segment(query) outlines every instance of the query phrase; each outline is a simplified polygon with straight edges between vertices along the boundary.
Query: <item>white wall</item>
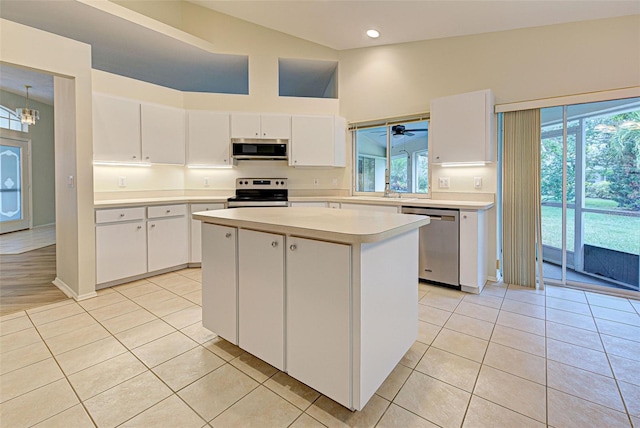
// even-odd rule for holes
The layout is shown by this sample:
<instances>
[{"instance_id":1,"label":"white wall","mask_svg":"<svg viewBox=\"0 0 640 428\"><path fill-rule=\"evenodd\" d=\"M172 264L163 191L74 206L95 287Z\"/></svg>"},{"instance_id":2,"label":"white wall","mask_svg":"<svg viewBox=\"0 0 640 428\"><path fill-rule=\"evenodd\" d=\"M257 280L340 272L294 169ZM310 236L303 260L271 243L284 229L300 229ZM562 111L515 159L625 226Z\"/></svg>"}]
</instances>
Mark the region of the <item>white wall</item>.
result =
<instances>
[{"instance_id":1,"label":"white wall","mask_svg":"<svg viewBox=\"0 0 640 428\"><path fill-rule=\"evenodd\" d=\"M56 265L57 274L56 283L72 295L80 298L95 294L95 245L93 203L92 145L91 46L5 20L0 19L0 60L14 66L20 66L62 77L54 77L55 143L57 157L55 167L56 217L57 251ZM72 176L72 185L67 183Z\"/></svg>"}]
</instances>

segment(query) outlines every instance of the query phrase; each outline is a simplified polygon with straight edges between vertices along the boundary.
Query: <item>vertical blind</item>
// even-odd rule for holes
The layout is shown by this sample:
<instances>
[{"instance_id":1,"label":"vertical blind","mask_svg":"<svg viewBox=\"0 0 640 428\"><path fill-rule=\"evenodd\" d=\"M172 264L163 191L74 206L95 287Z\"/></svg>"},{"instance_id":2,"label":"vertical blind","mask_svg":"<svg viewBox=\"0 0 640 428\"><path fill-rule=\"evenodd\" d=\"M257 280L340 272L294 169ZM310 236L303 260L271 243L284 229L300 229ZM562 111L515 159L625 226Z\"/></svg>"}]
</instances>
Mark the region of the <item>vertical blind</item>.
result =
<instances>
[{"instance_id":1,"label":"vertical blind","mask_svg":"<svg viewBox=\"0 0 640 428\"><path fill-rule=\"evenodd\" d=\"M540 189L541 173L540 152L541 132L540 109L517 111L504 113L503 164L503 266L504 283L536 288L536 266L539 268L540 288L543 288L541 237L541 202ZM537 253L540 257L536 265Z\"/></svg>"}]
</instances>

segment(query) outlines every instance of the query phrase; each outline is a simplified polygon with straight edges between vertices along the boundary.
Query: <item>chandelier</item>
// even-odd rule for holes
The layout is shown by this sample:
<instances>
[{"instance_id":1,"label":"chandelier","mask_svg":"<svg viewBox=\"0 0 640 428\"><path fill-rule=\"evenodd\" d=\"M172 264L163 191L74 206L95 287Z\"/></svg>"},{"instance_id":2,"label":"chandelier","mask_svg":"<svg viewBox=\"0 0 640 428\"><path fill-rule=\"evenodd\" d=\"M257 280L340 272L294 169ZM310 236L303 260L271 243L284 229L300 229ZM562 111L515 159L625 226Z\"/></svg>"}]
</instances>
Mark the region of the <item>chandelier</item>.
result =
<instances>
[{"instance_id":1,"label":"chandelier","mask_svg":"<svg viewBox=\"0 0 640 428\"><path fill-rule=\"evenodd\" d=\"M21 123L30 125L34 125L37 119L39 121L39 111L34 109L29 109L29 91L30 85L25 85L26 91L26 105L24 108L20 108L16 109L16 114L20 117Z\"/></svg>"}]
</instances>

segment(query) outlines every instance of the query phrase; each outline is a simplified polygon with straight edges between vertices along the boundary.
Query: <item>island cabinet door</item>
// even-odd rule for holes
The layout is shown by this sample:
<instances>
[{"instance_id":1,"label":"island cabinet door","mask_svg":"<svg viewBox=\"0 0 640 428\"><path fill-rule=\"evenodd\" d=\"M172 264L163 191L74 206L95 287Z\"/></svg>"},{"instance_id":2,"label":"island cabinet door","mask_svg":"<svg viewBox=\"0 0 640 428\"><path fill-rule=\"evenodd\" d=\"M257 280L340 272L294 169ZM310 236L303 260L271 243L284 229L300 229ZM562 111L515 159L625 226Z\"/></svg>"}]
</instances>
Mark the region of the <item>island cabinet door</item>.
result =
<instances>
[{"instance_id":1,"label":"island cabinet door","mask_svg":"<svg viewBox=\"0 0 640 428\"><path fill-rule=\"evenodd\" d=\"M281 370L284 370L284 236L280 235L241 229L239 233L238 247L239 333L239 346L243 349Z\"/></svg>"},{"instance_id":2,"label":"island cabinet door","mask_svg":"<svg viewBox=\"0 0 640 428\"><path fill-rule=\"evenodd\" d=\"M204 327L237 346L238 343L237 330L237 228L202 223L202 322Z\"/></svg>"},{"instance_id":3,"label":"island cabinet door","mask_svg":"<svg viewBox=\"0 0 640 428\"><path fill-rule=\"evenodd\" d=\"M350 389L351 371L350 337L352 328L350 318L351 295L350 291L351 277L351 246L301 238L289 238L287 242L287 371L290 375L315 389L348 408L352 408Z\"/></svg>"}]
</instances>

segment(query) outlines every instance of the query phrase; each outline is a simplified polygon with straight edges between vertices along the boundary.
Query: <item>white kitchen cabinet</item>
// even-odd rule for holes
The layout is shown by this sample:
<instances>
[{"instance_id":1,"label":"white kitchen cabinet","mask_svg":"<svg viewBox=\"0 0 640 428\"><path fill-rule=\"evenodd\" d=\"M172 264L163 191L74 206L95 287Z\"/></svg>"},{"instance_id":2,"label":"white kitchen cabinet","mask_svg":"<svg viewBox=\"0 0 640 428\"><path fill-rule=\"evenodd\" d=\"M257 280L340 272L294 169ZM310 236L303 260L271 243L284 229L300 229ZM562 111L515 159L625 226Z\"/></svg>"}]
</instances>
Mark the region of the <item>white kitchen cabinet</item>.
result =
<instances>
[{"instance_id":1,"label":"white kitchen cabinet","mask_svg":"<svg viewBox=\"0 0 640 428\"><path fill-rule=\"evenodd\" d=\"M333 116L293 116L291 120L291 141L289 149L289 166L344 167L346 163L346 122L344 118Z\"/></svg>"},{"instance_id":2,"label":"white kitchen cabinet","mask_svg":"<svg viewBox=\"0 0 640 428\"><path fill-rule=\"evenodd\" d=\"M287 115L253 114L232 113L231 118L231 138L260 139L289 139L291 134L291 116Z\"/></svg>"},{"instance_id":3,"label":"white kitchen cabinet","mask_svg":"<svg viewBox=\"0 0 640 428\"><path fill-rule=\"evenodd\" d=\"M341 203L341 209L350 209L364 211L374 211L381 212L398 213L399 208L397 206L385 205L358 204L345 203Z\"/></svg>"},{"instance_id":4,"label":"white kitchen cabinet","mask_svg":"<svg viewBox=\"0 0 640 428\"><path fill-rule=\"evenodd\" d=\"M202 248L201 225L201 221L190 219L190 252L189 263L201 263ZM215 203L211 204L190 204L190 213L213 210L224 209L225 205L222 203Z\"/></svg>"},{"instance_id":5,"label":"white kitchen cabinet","mask_svg":"<svg viewBox=\"0 0 640 428\"><path fill-rule=\"evenodd\" d=\"M291 202L290 205L292 207L317 207L326 208L327 206L327 202L315 201L300 201L298 202Z\"/></svg>"},{"instance_id":6,"label":"white kitchen cabinet","mask_svg":"<svg viewBox=\"0 0 640 428\"><path fill-rule=\"evenodd\" d=\"M185 165L185 111L181 109L166 106L150 104L142 104L141 109L141 131L142 151L143 161L152 163Z\"/></svg>"},{"instance_id":7,"label":"white kitchen cabinet","mask_svg":"<svg viewBox=\"0 0 640 428\"><path fill-rule=\"evenodd\" d=\"M93 142L94 160L98 161L121 162L141 162L140 109L140 102L97 94L93 94Z\"/></svg>"},{"instance_id":8,"label":"white kitchen cabinet","mask_svg":"<svg viewBox=\"0 0 640 428\"><path fill-rule=\"evenodd\" d=\"M329 202L328 204L328 208L336 209L340 209L340 203L336 202Z\"/></svg>"},{"instance_id":9,"label":"white kitchen cabinet","mask_svg":"<svg viewBox=\"0 0 640 428\"><path fill-rule=\"evenodd\" d=\"M187 164L192 165L223 166L231 165L230 142L230 117L228 113L217 112L198 110L190 110L187 117L188 125L187 148Z\"/></svg>"},{"instance_id":10,"label":"white kitchen cabinet","mask_svg":"<svg viewBox=\"0 0 640 428\"><path fill-rule=\"evenodd\" d=\"M148 271L152 272L163 269L185 264L188 262L189 241L188 224L186 216L186 205L168 205L164 206L148 207L147 237Z\"/></svg>"},{"instance_id":11,"label":"white kitchen cabinet","mask_svg":"<svg viewBox=\"0 0 640 428\"><path fill-rule=\"evenodd\" d=\"M351 325L350 310L351 246L302 238L292 237L287 240L287 262L286 266L287 282L287 372L293 377L342 403L350 403L350 329L344 327Z\"/></svg>"},{"instance_id":12,"label":"white kitchen cabinet","mask_svg":"<svg viewBox=\"0 0 640 428\"><path fill-rule=\"evenodd\" d=\"M441 163L452 162L456 163L471 162L493 162L493 144L495 123L494 106L494 98L490 89L434 99L431 102L429 129L429 155L431 163Z\"/></svg>"},{"instance_id":13,"label":"white kitchen cabinet","mask_svg":"<svg viewBox=\"0 0 640 428\"><path fill-rule=\"evenodd\" d=\"M460 277L460 283L463 291L479 294L482 290L487 280L487 264L488 226L485 211L466 211L460 210L460 217L459 234L460 238L459 253Z\"/></svg>"},{"instance_id":14,"label":"white kitchen cabinet","mask_svg":"<svg viewBox=\"0 0 640 428\"><path fill-rule=\"evenodd\" d=\"M233 344L238 345L238 294L237 247L237 228L208 224L202 224L203 259L202 268L202 304L203 308L202 319L203 326Z\"/></svg>"},{"instance_id":15,"label":"white kitchen cabinet","mask_svg":"<svg viewBox=\"0 0 640 428\"><path fill-rule=\"evenodd\" d=\"M284 370L284 249L285 239L283 235L241 229L238 233L238 303L239 346L280 370Z\"/></svg>"},{"instance_id":16,"label":"white kitchen cabinet","mask_svg":"<svg viewBox=\"0 0 640 428\"><path fill-rule=\"evenodd\" d=\"M144 208L125 208L119 209L100 210L96 212L96 282L100 284L123 278L144 274L147 270L147 254L146 249L147 243L146 230L144 220Z\"/></svg>"}]
</instances>

